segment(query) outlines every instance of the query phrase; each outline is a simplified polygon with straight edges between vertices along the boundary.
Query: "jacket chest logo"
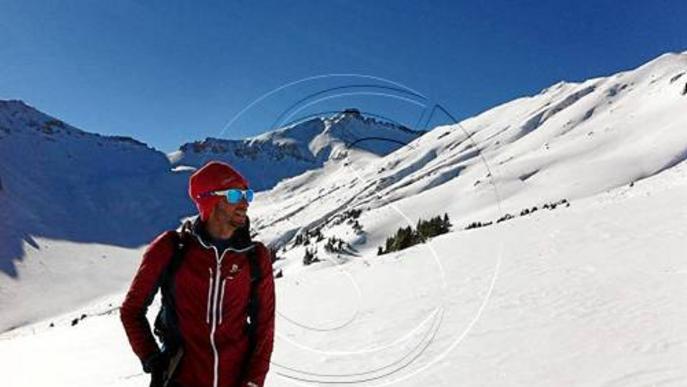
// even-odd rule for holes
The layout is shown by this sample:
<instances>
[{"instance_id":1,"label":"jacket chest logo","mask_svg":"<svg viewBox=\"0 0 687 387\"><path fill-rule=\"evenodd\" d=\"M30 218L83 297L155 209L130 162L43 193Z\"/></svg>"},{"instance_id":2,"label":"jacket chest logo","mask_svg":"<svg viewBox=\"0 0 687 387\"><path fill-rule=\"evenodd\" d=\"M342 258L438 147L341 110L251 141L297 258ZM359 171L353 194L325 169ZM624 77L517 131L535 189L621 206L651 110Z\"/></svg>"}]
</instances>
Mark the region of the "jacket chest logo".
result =
<instances>
[{"instance_id":1,"label":"jacket chest logo","mask_svg":"<svg viewBox=\"0 0 687 387\"><path fill-rule=\"evenodd\" d=\"M237 264L233 263L235 264L232 264L230 270L228 274L229 278L232 279L240 272L240 270Z\"/></svg>"}]
</instances>

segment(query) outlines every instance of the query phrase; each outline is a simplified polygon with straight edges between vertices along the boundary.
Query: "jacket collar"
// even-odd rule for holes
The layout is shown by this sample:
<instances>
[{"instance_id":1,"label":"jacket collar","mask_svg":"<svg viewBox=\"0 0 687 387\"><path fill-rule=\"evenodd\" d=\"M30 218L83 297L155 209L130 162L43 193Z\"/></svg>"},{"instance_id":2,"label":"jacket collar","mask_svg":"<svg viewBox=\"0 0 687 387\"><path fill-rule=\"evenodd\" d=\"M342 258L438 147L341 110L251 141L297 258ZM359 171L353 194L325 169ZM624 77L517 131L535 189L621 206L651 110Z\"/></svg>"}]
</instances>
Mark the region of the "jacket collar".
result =
<instances>
[{"instance_id":1,"label":"jacket collar","mask_svg":"<svg viewBox=\"0 0 687 387\"><path fill-rule=\"evenodd\" d=\"M193 218L188 220L182 225L181 232L190 234L205 248L211 248L210 238L205 227L205 222L201 221L199 215ZM243 226L235 230L230 240L227 248L233 250L241 252L252 248L254 244L250 235L250 221L247 216L246 222Z\"/></svg>"}]
</instances>

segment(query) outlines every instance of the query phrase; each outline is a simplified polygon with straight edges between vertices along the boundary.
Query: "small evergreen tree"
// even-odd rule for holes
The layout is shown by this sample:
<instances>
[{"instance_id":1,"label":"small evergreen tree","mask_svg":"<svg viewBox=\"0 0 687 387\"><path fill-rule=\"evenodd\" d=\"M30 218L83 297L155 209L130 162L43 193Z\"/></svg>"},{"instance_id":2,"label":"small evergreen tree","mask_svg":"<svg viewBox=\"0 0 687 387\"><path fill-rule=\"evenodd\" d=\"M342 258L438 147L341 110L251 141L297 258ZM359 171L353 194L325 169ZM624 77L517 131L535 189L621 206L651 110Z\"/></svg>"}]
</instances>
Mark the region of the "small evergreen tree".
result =
<instances>
[{"instance_id":1,"label":"small evergreen tree","mask_svg":"<svg viewBox=\"0 0 687 387\"><path fill-rule=\"evenodd\" d=\"M442 232L445 233L449 232L453 225L451 223L449 217L447 213L445 213L444 216L442 223L443 228L441 229L445 231Z\"/></svg>"},{"instance_id":2,"label":"small evergreen tree","mask_svg":"<svg viewBox=\"0 0 687 387\"><path fill-rule=\"evenodd\" d=\"M306 248L305 253L303 259L303 264L306 265L306 266L319 261L318 257L316 255L316 249L312 249Z\"/></svg>"}]
</instances>

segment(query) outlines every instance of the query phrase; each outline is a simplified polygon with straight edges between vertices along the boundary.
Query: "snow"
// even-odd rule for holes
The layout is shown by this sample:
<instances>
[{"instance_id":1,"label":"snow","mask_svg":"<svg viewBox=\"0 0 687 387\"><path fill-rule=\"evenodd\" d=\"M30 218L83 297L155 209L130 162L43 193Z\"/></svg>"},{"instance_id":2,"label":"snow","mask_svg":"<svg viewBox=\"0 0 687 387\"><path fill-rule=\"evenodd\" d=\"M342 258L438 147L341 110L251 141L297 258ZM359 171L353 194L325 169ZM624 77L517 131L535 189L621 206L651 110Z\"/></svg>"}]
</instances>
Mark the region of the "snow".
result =
<instances>
[{"instance_id":1,"label":"snow","mask_svg":"<svg viewBox=\"0 0 687 387\"><path fill-rule=\"evenodd\" d=\"M310 385L298 379L347 382L373 379L357 385L518 386L574 385L579 386L683 386L687 381L687 335L682 328L687 324L687 289L683 286L687 268L680 250L685 246L687 209L674 207L687 196L687 163L628 187L622 187L598 196L573 202L572 206L518 218L493 226L447 234L433 239L431 243L380 257L370 256L339 265L277 279L278 336L267 386ZM8 386L56 385L83 386L91 385L142 386L147 383L136 358L130 352L116 312L91 316L121 302L122 293L56 320L56 326L49 329L47 320L0 336L0 364L11 371ZM72 327L68 321L84 313L90 315ZM40 363L43 372L32 371Z\"/></svg>"},{"instance_id":2,"label":"snow","mask_svg":"<svg viewBox=\"0 0 687 387\"><path fill-rule=\"evenodd\" d=\"M553 386L626 387L687 385L687 299L684 252L687 235L687 121L683 74L687 69L687 54L666 54L634 70L578 83L561 82L534 96L520 98L454 125L438 127L414 140L409 146L390 149L343 146L352 140L380 130L403 133L398 127L377 128L344 114L272 131L244 142L210 139L200 143L205 150L191 154L191 144L160 162L160 153L127 141L121 146L137 148L136 162L151 163L150 180L141 175L122 180L142 193L184 192L184 179L205 157L226 157L237 148L255 155L257 161L244 161L249 174L273 164L272 156L291 157L285 176L265 176L269 183L248 210L259 239L279 249L275 268L285 275L277 280L277 338L267 387L343 383L365 386ZM82 385L144 386L148 383L127 343L116 308L121 303L143 245L80 237L26 232L19 239L24 259L14 262L18 276L0 279L0 304L4 326L26 325L0 334L0 363L9 371L9 386ZM0 210L19 207L29 215L3 217L3 230L44 221L48 230L68 218L68 194L51 207L48 198L22 199L17 196L57 184L59 175L115 173L101 166L91 170L76 162L23 180L0 163L0 177L10 205L0 202ZM399 252L376 256L377 248L398 229L448 212L454 231ZM322 262L303 266L304 246L294 244L295 237L317 229L325 236L323 241L310 240ZM181 219L184 207L144 200L121 208L121 215L132 210L164 212ZM348 253L327 253L322 249L327 237L342 238L350 247ZM69 186L79 199L94 197L74 176ZM358 231L342 216L352 209L361 210ZM125 241L141 232L124 224L117 225ZM26 158L16 152L6 158L17 169ZM468 230L464 227L475 221L494 221L492 225ZM73 214L77 221L114 210ZM563 199L570 204L544 210L543 205ZM105 185L123 196L118 181ZM520 210L536 206L539 210L521 217ZM514 214L514 219L495 223L503 214ZM214 153L213 146L225 146L231 151ZM0 148L17 129L0 140ZM168 203L182 203L171 195Z\"/></svg>"},{"instance_id":3,"label":"snow","mask_svg":"<svg viewBox=\"0 0 687 387\"><path fill-rule=\"evenodd\" d=\"M1 326L8 329L69 311L78 306L88 304L95 298L121 290L121 286L132 278L143 250L99 244L87 244L41 238L36 238L32 240L40 250L28 244L24 246L30 258L26 259L18 264L19 279L5 283L0 289L0 303L3 311L11 311L11 313L3 313L0 319Z\"/></svg>"}]
</instances>

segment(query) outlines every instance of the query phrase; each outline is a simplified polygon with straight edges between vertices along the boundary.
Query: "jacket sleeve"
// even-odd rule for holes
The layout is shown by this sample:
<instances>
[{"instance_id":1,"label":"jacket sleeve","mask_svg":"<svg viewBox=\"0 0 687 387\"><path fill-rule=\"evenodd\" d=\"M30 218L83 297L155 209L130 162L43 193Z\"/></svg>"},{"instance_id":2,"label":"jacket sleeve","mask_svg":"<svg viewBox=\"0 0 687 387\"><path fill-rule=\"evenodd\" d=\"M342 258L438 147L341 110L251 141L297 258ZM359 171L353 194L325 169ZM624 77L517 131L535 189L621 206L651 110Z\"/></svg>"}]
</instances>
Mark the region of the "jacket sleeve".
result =
<instances>
[{"instance_id":1,"label":"jacket sleeve","mask_svg":"<svg viewBox=\"0 0 687 387\"><path fill-rule=\"evenodd\" d=\"M257 256L259 260L261 271L261 276L256 293L257 292L258 304L255 347L248 361L241 387L262 387L267 373L269 369L271 356L273 348L275 319L275 296L274 279L272 266L271 253L262 243L258 242L256 248L258 248L258 252Z\"/></svg>"},{"instance_id":2,"label":"jacket sleeve","mask_svg":"<svg viewBox=\"0 0 687 387\"><path fill-rule=\"evenodd\" d=\"M159 348L151 331L150 325L146 316L147 310L157 292L159 285L159 280L164 269L171 259L174 247L173 231L168 231L158 236L148 247L144 253L142 261L120 308L120 318L132 349L144 365L159 352Z\"/></svg>"}]
</instances>

